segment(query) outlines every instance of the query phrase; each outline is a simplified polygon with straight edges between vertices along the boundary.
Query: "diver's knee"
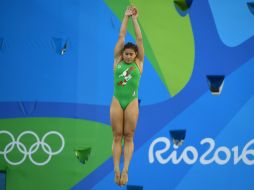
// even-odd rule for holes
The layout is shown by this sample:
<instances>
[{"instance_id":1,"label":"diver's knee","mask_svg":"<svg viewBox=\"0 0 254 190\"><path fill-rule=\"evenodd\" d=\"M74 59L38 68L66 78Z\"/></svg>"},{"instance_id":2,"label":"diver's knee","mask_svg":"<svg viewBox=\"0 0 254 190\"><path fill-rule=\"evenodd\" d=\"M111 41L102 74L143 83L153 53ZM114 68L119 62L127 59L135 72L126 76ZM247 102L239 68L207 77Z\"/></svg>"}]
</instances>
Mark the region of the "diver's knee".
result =
<instances>
[{"instance_id":1,"label":"diver's knee","mask_svg":"<svg viewBox=\"0 0 254 190\"><path fill-rule=\"evenodd\" d=\"M124 136L125 141L133 141L133 139L134 133L132 132L126 132L125 131Z\"/></svg>"},{"instance_id":2,"label":"diver's knee","mask_svg":"<svg viewBox=\"0 0 254 190\"><path fill-rule=\"evenodd\" d=\"M118 133L114 133L114 134L113 138L115 142L120 142L121 141L123 137L123 133L119 132Z\"/></svg>"}]
</instances>

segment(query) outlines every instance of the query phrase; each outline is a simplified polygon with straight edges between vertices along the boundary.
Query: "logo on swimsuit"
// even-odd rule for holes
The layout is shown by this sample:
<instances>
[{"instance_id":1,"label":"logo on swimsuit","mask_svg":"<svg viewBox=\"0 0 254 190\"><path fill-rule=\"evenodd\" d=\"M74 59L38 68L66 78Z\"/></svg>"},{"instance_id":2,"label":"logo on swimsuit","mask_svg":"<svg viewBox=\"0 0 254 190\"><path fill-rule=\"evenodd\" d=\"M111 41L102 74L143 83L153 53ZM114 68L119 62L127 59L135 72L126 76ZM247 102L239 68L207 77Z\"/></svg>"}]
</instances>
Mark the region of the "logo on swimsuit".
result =
<instances>
[{"instance_id":1,"label":"logo on swimsuit","mask_svg":"<svg viewBox=\"0 0 254 190\"><path fill-rule=\"evenodd\" d=\"M120 77L124 77L124 80L119 82L118 85L123 86L125 86L130 79L132 78L131 71L132 71L136 68L132 66L132 67L129 68L124 71L123 72L123 73L119 75L119 79Z\"/></svg>"},{"instance_id":2,"label":"logo on swimsuit","mask_svg":"<svg viewBox=\"0 0 254 190\"><path fill-rule=\"evenodd\" d=\"M132 95L133 96L135 96L135 90Z\"/></svg>"},{"instance_id":3,"label":"logo on swimsuit","mask_svg":"<svg viewBox=\"0 0 254 190\"><path fill-rule=\"evenodd\" d=\"M179 154L177 153L178 147L174 145L173 148L174 149L171 153L167 152L170 148L171 144L169 139L166 137L159 137L152 142L149 148L149 154L148 156L150 164L154 163L156 158L160 164L165 164L171 161L175 165L179 164L183 160L186 164L190 165L194 164L198 161L203 165L207 165L215 163L219 165L224 165L231 161L232 161L234 165L238 164L242 160L243 163L247 165L254 165L254 158L253 160L254 152L253 146L254 144L254 139L250 140L243 148L242 152L239 152L239 147L235 145L232 149L225 146L220 146L215 149L216 145L214 139L210 138L204 138L200 143L201 145L206 144L209 146L207 150L206 149L202 155L199 154L197 149L192 146L188 146L183 149L181 147L181 153ZM164 144L162 148L155 150L155 146L158 144ZM165 157L166 154L169 157ZM155 158L154 157L155 154Z\"/></svg>"}]
</instances>

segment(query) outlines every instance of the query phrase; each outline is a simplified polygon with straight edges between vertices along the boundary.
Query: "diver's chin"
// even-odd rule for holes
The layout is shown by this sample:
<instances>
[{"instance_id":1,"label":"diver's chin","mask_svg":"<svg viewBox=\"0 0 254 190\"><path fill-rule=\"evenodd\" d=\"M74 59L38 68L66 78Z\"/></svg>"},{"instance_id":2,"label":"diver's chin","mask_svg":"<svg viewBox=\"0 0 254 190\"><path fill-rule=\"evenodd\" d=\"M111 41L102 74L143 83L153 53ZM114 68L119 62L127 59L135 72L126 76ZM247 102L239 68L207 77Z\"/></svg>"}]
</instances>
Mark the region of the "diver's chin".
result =
<instances>
[{"instance_id":1,"label":"diver's chin","mask_svg":"<svg viewBox=\"0 0 254 190\"><path fill-rule=\"evenodd\" d=\"M133 61L129 60L126 60L126 63L131 63Z\"/></svg>"}]
</instances>

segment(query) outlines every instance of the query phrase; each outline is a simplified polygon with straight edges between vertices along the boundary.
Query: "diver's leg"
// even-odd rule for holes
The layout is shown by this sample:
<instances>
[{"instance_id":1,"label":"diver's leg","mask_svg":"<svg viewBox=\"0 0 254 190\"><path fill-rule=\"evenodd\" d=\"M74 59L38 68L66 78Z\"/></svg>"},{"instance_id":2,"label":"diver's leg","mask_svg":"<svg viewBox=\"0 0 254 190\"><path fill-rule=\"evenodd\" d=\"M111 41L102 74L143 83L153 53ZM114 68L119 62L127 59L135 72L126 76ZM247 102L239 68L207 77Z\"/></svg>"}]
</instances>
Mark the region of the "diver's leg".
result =
<instances>
[{"instance_id":1,"label":"diver's leg","mask_svg":"<svg viewBox=\"0 0 254 190\"><path fill-rule=\"evenodd\" d=\"M124 111L124 133L123 131L124 137L124 167L121 176L120 184L123 185L124 185L127 183L128 179L128 170L130 162L134 149L134 144L133 140L134 134L136 127L137 122L139 113L138 103L138 99L136 98L129 103L129 104Z\"/></svg>"},{"instance_id":2,"label":"diver's leg","mask_svg":"<svg viewBox=\"0 0 254 190\"><path fill-rule=\"evenodd\" d=\"M120 182L120 168L119 163L120 165L120 159L122 151L122 146L121 142L123 135L123 111L120 104L116 98L114 97L113 97L110 109L110 119L112 128L113 138L112 149L112 153L114 162L115 180L115 181L119 186Z\"/></svg>"}]
</instances>

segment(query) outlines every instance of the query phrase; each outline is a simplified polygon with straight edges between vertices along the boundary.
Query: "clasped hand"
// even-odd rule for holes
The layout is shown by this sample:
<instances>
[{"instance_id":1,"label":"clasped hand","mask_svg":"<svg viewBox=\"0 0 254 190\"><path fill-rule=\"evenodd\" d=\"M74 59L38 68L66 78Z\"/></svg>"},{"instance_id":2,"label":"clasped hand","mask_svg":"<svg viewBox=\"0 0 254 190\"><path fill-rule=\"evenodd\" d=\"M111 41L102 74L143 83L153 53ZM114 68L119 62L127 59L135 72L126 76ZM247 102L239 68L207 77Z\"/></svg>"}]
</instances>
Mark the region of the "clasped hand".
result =
<instances>
[{"instance_id":1,"label":"clasped hand","mask_svg":"<svg viewBox=\"0 0 254 190\"><path fill-rule=\"evenodd\" d=\"M125 12L125 15L129 17L132 16L132 18L137 18L138 16L138 12L136 7L132 5L130 6L128 6Z\"/></svg>"}]
</instances>

